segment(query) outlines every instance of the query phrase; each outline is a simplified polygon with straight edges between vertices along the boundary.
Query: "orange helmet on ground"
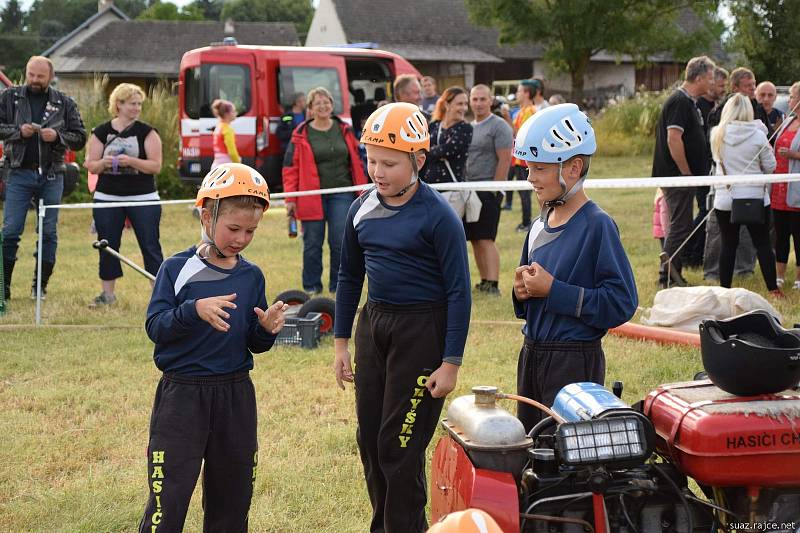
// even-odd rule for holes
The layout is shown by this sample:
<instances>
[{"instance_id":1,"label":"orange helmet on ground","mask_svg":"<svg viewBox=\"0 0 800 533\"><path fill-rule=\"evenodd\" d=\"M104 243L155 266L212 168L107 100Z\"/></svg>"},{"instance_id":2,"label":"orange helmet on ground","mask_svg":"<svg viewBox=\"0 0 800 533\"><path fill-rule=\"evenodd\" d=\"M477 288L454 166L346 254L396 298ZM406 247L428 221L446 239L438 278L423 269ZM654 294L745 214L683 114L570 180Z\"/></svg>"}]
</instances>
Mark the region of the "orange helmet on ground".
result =
<instances>
[{"instance_id":1,"label":"orange helmet on ground","mask_svg":"<svg viewBox=\"0 0 800 533\"><path fill-rule=\"evenodd\" d=\"M468 509L463 511L451 513L438 523L433 525L428 531L428 533L503 533L501 529L496 522L489 514L482 510L478 509Z\"/></svg>"},{"instance_id":2,"label":"orange helmet on ground","mask_svg":"<svg viewBox=\"0 0 800 533\"><path fill-rule=\"evenodd\" d=\"M224 163L209 172L203 180L196 199L196 206L201 207L205 198L218 200L224 198L236 196L253 196L264 199L266 203L264 210L265 212L270 205L269 191L266 181L260 173L247 165L236 163Z\"/></svg>"},{"instance_id":3,"label":"orange helmet on ground","mask_svg":"<svg viewBox=\"0 0 800 533\"><path fill-rule=\"evenodd\" d=\"M379 108L370 115L366 122L360 139L362 143L380 146L411 153L430 149L430 139L427 121L417 106L409 103L391 103Z\"/></svg>"}]
</instances>

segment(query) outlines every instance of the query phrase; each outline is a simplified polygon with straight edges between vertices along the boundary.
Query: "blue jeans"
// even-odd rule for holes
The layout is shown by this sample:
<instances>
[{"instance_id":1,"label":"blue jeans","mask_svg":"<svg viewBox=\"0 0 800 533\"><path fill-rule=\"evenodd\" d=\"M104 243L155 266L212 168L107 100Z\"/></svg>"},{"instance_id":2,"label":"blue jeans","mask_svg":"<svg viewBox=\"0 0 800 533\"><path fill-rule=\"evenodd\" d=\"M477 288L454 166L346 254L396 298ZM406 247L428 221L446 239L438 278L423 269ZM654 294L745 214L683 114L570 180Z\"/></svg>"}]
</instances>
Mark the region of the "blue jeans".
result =
<instances>
[{"instance_id":1,"label":"blue jeans","mask_svg":"<svg viewBox=\"0 0 800 533\"><path fill-rule=\"evenodd\" d=\"M131 221L143 258L145 270L155 276L163 260L162 252L159 239L160 235L159 228L162 209L160 205L139 206L92 209L98 240L106 239L110 247L121 253L120 249L121 239L126 217ZM99 256L99 276L101 280L111 281L122 277L123 273L119 259L101 250ZM105 203L96 199L94 203Z\"/></svg>"},{"instance_id":2,"label":"blue jeans","mask_svg":"<svg viewBox=\"0 0 800 533\"><path fill-rule=\"evenodd\" d=\"M59 173L48 176L40 174L38 170L18 169L12 169L8 175L6 185L6 196L3 214L3 256L6 261L16 261L20 238L24 230L27 213L33 199L43 199L45 205L52 205L60 203L63 190L63 174ZM55 263L57 244L58 209L49 209L45 212L43 232L42 257L43 262ZM38 217L37 219L37 236L38 234ZM35 249L38 250L38 241Z\"/></svg>"},{"instance_id":3,"label":"blue jeans","mask_svg":"<svg viewBox=\"0 0 800 533\"><path fill-rule=\"evenodd\" d=\"M322 246L325 235L325 223L328 223L328 241L330 253L329 288L331 292L336 292L337 285L343 235L348 211L355 197L353 193L339 193L337 194L322 195L322 200L324 219L315 221L302 221L303 245L303 260L302 281L304 290L322 292L323 285L321 279L323 271L322 254Z\"/></svg>"}]
</instances>

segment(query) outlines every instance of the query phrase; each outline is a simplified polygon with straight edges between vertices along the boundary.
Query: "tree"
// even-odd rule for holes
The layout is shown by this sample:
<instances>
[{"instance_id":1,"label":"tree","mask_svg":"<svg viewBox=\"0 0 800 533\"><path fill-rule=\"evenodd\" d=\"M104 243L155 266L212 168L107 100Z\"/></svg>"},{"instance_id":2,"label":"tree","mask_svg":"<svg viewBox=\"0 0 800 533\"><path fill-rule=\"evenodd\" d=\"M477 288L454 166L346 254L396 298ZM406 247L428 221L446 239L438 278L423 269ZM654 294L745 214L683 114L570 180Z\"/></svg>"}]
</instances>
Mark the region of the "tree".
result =
<instances>
[{"instance_id":1,"label":"tree","mask_svg":"<svg viewBox=\"0 0 800 533\"><path fill-rule=\"evenodd\" d=\"M46 21L57 21L65 34L71 31L92 15L97 12L97 3L90 0L34 0L25 18L25 29L39 34L42 26ZM49 38L57 38L63 35L53 35L54 25L48 24L46 30Z\"/></svg>"},{"instance_id":2,"label":"tree","mask_svg":"<svg viewBox=\"0 0 800 533\"><path fill-rule=\"evenodd\" d=\"M754 72L757 80L770 80L779 85L790 85L800 78L800 46L797 42L797 26L800 22L800 3L778 0L730 0L729 9L735 20L730 43L731 47L743 55Z\"/></svg>"},{"instance_id":3,"label":"tree","mask_svg":"<svg viewBox=\"0 0 800 533\"><path fill-rule=\"evenodd\" d=\"M500 31L500 40L504 43L537 42L545 46L544 58L555 72L569 72L572 83L572 99L581 102L585 76L591 57L603 50L619 56L629 55L639 64L646 64L648 56L665 51L672 52L676 60L684 60L705 47L722 32L722 25L716 15L718 0L530 0L522 3L517 0L465 0L472 20L476 23L494 26ZM677 25L678 15L690 9L697 23L696 31L688 32Z\"/></svg>"},{"instance_id":4,"label":"tree","mask_svg":"<svg viewBox=\"0 0 800 533\"><path fill-rule=\"evenodd\" d=\"M19 0L8 0L8 1L0 13L0 27L3 33L22 32L24 19L24 14L20 6Z\"/></svg>"},{"instance_id":5,"label":"tree","mask_svg":"<svg viewBox=\"0 0 800 533\"><path fill-rule=\"evenodd\" d=\"M202 13L205 20L220 20L223 4L222 0L195 0L187 6L188 8L197 9Z\"/></svg>"},{"instance_id":6,"label":"tree","mask_svg":"<svg viewBox=\"0 0 800 533\"><path fill-rule=\"evenodd\" d=\"M202 12L197 8L188 6L180 10L176 5L171 2L165 2L155 1L137 17L140 19L147 20L205 20Z\"/></svg>"},{"instance_id":7,"label":"tree","mask_svg":"<svg viewBox=\"0 0 800 533\"><path fill-rule=\"evenodd\" d=\"M232 19L236 21L249 22L293 22L299 37L303 41L310 25L314 10L309 0L233 0L225 2L221 15L222 20Z\"/></svg>"}]
</instances>

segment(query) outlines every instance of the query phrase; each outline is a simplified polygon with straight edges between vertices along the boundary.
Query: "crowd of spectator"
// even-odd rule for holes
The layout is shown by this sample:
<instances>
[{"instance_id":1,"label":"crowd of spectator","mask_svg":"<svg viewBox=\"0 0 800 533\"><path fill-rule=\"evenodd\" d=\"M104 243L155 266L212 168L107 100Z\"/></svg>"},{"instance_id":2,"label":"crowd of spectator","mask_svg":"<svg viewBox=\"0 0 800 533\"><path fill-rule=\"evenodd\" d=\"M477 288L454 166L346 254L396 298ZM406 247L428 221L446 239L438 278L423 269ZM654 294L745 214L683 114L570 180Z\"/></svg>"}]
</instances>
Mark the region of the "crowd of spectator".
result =
<instances>
[{"instance_id":1,"label":"crowd of spectator","mask_svg":"<svg viewBox=\"0 0 800 533\"><path fill-rule=\"evenodd\" d=\"M729 73L704 55L688 61L683 82L664 103L657 126L652 175L658 177L797 172L800 168L800 141L794 108L800 100L800 84L791 87L788 115L776 108L777 87L770 81L757 82L752 71L739 67ZM776 298L782 296L792 238L795 245L796 262L800 262L800 184L779 182L765 187L663 187L656 194L653 235L661 240L659 286L685 286L684 267L702 267L704 279L730 287L735 276L752 275L757 257L768 289ZM537 78L520 81L511 100L497 99L487 85L439 88L436 78L399 75L393 83L393 100L417 105L430 125L431 149L418 177L429 183L495 180L527 180L527 165L512 157L511 142L524 122L536 112L565 101L559 93L546 97L544 82ZM49 86L55 74L48 59L32 56L26 70L26 85L4 92L0 104L0 139L5 140L8 172L3 226L4 292L9 299L19 239L24 229L24 215L32 198L43 198L46 204L58 203L63 182L63 154L66 149L80 150L88 138L77 107L69 97ZM332 188L367 182L366 153L358 138L362 132L333 114L333 96L321 86L306 94L295 94L276 131L285 154L283 177L285 191ZM90 132L85 166L98 180L94 202L159 199L153 176L162 167L159 132L137 119L146 95L135 85L123 84L112 92L109 109L113 119ZM301 221L304 239L303 288L312 293L322 292L322 244L327 234L330 251L329 291L335 292L342 228L352 192L287 200L287 214ZM480 212L464 220L466 238L471 242L481 279L474 289L498 295L499 257L495 243L501 210L512 210L513 193L477 193ZM123 224L134 227L148 271L155 274L162 261L159 239L159 206L94 210L94 223L100 237L119 247ZM235 105L219 99L211 107L219 121L214 131L214 165L240 161L232 122L236 117ZM42 286L44 296L55 265L57 210L48 210L44 223ZM114 283L122 274L116 258L100 254L101 293L90 305L101 306L115 302ZM516 231L529 232L533 215L530 190L518 191L522 213ZM743 222L737 214L745 200L760 202L764 220ZM12 100L28 102L23 122L12 110ZM743 146L753 147L749 158L744 156ZM800 277L788 285L800 290ZM748 101L748 111L736 106Z\"/></svg>"},{"instance_id":2,"label":"crowd of spectator","mask_svg":"<svg viewBox=\"0 0 800 533\"><path fill-rule=\"evenodd\" d=\"M652 175L658 177L787 173L800 170L795 109L800 99L800 84L793 85L790 91L789 112L787 116L774 106L778 92L773 82L765 81L758 84L753 72L741 66L729 73L705 56L692 58L686 65L684 81L664 103L657 126ZM662 288L688 285L682 271L684 266L702 266L704 279L717 282L724 287L732 287L734 275L752 275L757 257L769 295L782 299L791 238L794 239L796 254L800 233L800 185L796 182L780 182L766 185L743 183L713 187L676 186L663 187L655 202L654 236L663 237L659 283ZM800 289L800 280L792 283L792 289Z\"/></svg>"}]
</instances>

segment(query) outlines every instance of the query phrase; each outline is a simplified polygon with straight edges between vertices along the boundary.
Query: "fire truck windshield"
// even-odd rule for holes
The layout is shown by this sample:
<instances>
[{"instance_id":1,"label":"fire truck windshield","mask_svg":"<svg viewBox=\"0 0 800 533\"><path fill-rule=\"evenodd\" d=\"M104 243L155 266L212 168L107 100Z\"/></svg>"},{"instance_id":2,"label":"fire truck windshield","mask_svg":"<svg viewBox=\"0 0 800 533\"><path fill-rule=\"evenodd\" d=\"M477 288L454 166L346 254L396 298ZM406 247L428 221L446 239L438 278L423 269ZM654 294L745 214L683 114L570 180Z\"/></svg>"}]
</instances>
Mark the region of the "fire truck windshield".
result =
<instances>
[{"instance_id":1,"label":"fire truck windshield","mask_svg":"<svg viewBox=\"0 0 800 533\"><path fill-rule=\"evenodd\" d=\"M280 92L279 100L284 109L291 108L295 93L307 94L312 88L323 87L330 91L334 100L334 114L340 115L343 109L342 94L341 94L338 71L333 68L307 67L288 67L284 66L280 68L279 81Z\"/></svg>"},{"instance_id":2,"label":"fire truck windshield","mask_svg":"<svg viewBox=\"0 0 800 533\"><path fill-rule=\"evenodd\" d=\"M251 81L250 68L245 65L221 64L205 64L185 71L185 111L188 116L193 119L214 117L211 110L211 104L215 99L219 98L231 101L236 107L237 113L241 115L249 111L251 104Z\"/></svg>"}]
</instances>

